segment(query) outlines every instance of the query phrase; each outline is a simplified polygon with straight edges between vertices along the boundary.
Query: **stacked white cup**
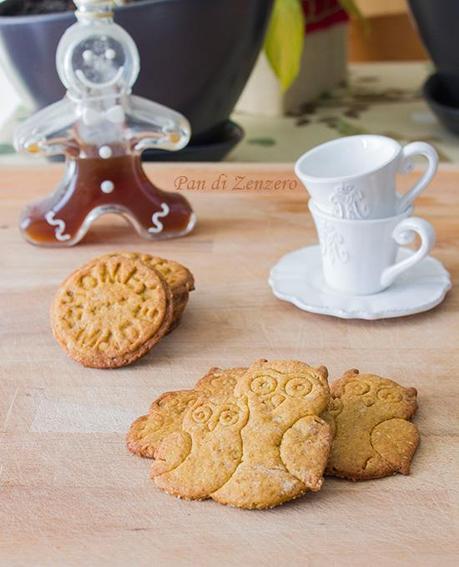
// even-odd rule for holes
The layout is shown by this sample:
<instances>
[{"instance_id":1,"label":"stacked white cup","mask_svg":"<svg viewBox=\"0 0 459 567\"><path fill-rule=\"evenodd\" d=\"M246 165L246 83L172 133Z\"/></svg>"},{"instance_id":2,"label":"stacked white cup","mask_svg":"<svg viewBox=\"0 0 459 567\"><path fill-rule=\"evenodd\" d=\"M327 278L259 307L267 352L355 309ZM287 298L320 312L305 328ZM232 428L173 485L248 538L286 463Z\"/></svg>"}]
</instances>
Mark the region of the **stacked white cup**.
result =
<instances>
[{"instance_id":1,"label":"stacked white cup","mask_svg":"<svg viewBox=\"0 0 459 567\"><path fill-rule=\"evenodd\" d=\"M403 147L391 138L375 135L360 135L342 138L320 145L301 156L296 163L295 172L310 194L309 207L315 222L321 246L323 274L327 285L338 292L353 295L363 295L377 293L390 286L399 275L417 264L427 256L435 243L435 234L432 225L423 219L411 216L413 209L412 202L429 184L436 172L438 164L438 155L433 147L423 142L415 142ZM427 169L418 182L403 196L398 194L396 188L396 174L411 171L411 158L418 155L427 158ZM396 260L399 246L411 243L418 233L421 244L413 254L401 261Z\"/></svg>"}]
</instances>

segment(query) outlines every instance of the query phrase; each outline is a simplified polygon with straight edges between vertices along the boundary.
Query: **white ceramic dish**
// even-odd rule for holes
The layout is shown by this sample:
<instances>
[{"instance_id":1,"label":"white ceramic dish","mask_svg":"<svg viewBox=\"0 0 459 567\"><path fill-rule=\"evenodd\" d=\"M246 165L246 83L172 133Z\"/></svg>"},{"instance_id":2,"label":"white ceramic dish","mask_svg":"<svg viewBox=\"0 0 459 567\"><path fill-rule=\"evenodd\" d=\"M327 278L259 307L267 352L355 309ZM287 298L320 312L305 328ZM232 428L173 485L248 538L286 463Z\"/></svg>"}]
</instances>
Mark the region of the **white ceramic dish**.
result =
<instances>
[{"instance_id":1,"label":"white ceramic dish","mask_svg":"<svg viewBox=\"0 0 459 567\"><path fill-rule=\"evenodd\" d=\"M448 272L439 261L429 256L397 279L392 286L377 294L356 296L340 294L328 288L323 278L320 246L316 245L296 250L282 257L271 271L269 283L276 297L289 302L306 311L348 319L365 319L370 320L406 316L429 310L441 303L451 286L451 280ZM400 248L397 260L404 260L413 253L409 250Z\"/></svg>"}]
</instances>

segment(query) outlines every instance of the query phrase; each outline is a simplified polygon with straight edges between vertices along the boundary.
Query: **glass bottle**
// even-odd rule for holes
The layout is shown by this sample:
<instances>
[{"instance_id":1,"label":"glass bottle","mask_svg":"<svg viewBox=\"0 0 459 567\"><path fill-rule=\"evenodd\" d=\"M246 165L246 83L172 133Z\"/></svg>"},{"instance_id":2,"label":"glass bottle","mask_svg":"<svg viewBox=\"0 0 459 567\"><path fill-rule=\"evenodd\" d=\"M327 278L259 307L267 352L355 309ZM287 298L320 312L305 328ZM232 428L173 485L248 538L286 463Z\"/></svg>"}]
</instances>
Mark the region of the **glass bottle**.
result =
<instances>
[{"instance_id":1,"label":"glass bottle","mask_svg":"<svg viewBox=\"0 0 459 567\"><path fill-rule=\"evenodd\" d=\"M162 239L186 235L194 228L196 218L190 205L182 195L160 190L147 178L141 163L141 154L146 148L179 150L189 142L190 126L184 116L164 106L130 93L140 69L138 49L130 35L113 21L113 0L75 0L77 22L65 32L58 45L56 60L59 76L67 90L64 98L38 112L17 128L14 145L18 151L47 157L65 155L65 172L62 180L53 194L28 206L22 213L19 227L27 241L41 246L71 246L80 241L97 218L105 213L118 213L127 218L142 237L150 239Z\"/></svg>"}]
</instances>

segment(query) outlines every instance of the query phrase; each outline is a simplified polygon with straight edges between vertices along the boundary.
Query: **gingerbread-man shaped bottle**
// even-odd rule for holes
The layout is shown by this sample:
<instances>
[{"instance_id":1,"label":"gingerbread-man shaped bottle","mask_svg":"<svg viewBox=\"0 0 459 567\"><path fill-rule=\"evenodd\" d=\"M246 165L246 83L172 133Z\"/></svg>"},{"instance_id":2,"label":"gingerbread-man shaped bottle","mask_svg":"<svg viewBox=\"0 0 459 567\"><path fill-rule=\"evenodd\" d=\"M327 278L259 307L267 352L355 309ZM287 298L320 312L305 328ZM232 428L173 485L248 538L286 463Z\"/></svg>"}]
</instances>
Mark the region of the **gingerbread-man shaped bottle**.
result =
<instances>
[{"instance_id":1,"label":"gingerbread-man shaped bottle","mask_svg":"<svg viewBox=\"0 0 459 567\"><path fill-rule=\"evenodd\" d=\"M135 43L126 31L113 22L112 0L75 0L77 22L66 31L59 43L56 59L58 73L67 90L66 97L38 112L18 128L14 139L17 151L47 156L65 155L65 174L56 191L46 198L28 206L21 216L20 229L28 242L48 246L72 246L82 239L95 219L106 213L117 213L126 217L143 238L161 239L185 235L193 229L196 219L188 201L180 194L161 191L149 181L142 167L141 154L147 148L179 150L189 142L190 130L188 122L182 115L168 108L131 94L131 88L139 73L139 56Z\"/></svg>"}]
</instances>

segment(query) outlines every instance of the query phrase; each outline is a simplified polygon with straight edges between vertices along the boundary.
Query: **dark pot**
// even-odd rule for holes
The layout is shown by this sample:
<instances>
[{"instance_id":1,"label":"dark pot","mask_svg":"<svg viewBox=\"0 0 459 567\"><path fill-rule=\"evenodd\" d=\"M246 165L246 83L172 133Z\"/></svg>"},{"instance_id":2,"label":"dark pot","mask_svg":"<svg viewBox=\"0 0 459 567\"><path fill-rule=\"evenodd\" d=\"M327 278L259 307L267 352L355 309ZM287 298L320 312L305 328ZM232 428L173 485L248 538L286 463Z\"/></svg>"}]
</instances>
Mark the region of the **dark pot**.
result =
<instances>
[{"instance_id":1,"label":"dark pot","mask_svg":"<svg viewBox=\"0 0 459 567\"><path fill-rule=\"evenodd\" d=\"M458 31L459 13L459 1L455 0L409 0L410 7L417 24L423 42L438 70L445 73L459 73L459 35Z\"/></svg>"},{"instance_id":2,"label":"dark pot","mask_svg":"<svg viewBox=\"0 0 459 567\"><path fill-rule=\"evenodd\" d=\"M447 75L436 73L428 78L424 85L423 92L426 99L431 109L444 127L455 134L459 134L459 74Z\"/></svg>"},{"instance_id":3,"label":"dark pot","mask_svg":"<svg viewBox=\"0 0 459 567\"><path fill-rule=\"evenodd\" d=\"M206 132L218 127L228 120L251 72L261 47L273 0L146 0L116 9L115 20L134 37L141 56L141 71L133 92L169 106L183 113L191 122L194 140L205 139ZM13 79L29 96L37 107L43 107L61 98L65 92L55 70L55 55L57 44L65 29L76 21L72 12L33 16L8 16L12 0L0 5L0 57Z\"/></svg>"}]
</instances>

